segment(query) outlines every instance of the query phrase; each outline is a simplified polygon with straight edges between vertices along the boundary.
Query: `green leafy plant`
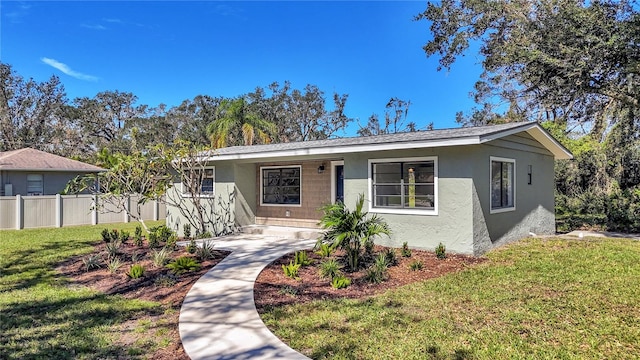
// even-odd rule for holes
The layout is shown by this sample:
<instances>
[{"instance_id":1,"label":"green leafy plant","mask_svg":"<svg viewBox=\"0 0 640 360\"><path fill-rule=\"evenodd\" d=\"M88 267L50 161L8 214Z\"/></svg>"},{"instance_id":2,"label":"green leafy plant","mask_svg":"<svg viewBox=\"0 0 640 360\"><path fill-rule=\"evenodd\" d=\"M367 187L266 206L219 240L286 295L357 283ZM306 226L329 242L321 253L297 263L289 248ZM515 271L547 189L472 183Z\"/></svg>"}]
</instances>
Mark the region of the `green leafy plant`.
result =
<instances>
[{"instance_id":1,"label":"green leafy plant","mask_svg":"<svg viewBox=\"0 0 640 360\"><path fill-rule=\"evenodd\" d=\"M91 255L84 257L82 260L86 271L91 271L89 270L97 269L102 267L102 258L98 255Z\"/></svg>"},{"instance_id":2,"label":"green leafy plant","mask_svg":"<svg viewBox=\"0 0 640 360\"><path fill-rule=\"evenodd\" d=\"M112 229L110 233L110 241L115 241L119 240L119 233L117 229Z\"/></svg>"},{"instance_id":3,"label":"green leafy plant","mask_svg":"<svg viewBox=\"0 0 640 360\"><path fill-rule=\"evenodd\" d=\"M309 259L307 254L306 251L302 250L303 251L299 251L295 252L294 257L294 262L302 266L307 266L311 264L311 260Z\"/></svg>"},{"instance_id":4,"label":"green leafy plant","mask_svg":"<svg viewBox=\"0 0 640 360\"><path fill-rule=\"evenodd\" d=\"M177 244L178 238L177 234L174 233L169 236L170 237L166 240L165 247L165 248L172 249L170 250L175 250Z\"/></svg>"},{"instance_id":5,"label":"green leafy plant","mask_svg":"<svg viewBox=\"0 0 640 360\"><path fill-rule=\"evenodd\" d=\"M125 243L130 237L130 233L127 231L121 230L119 235L119 239L118 239L121 243Z\"/></svg>"},{"instance_id":6,"label":"green leafy plant","mask_svg":"<svg viewBox=\"0 0 640 360\"><path fill-rule=\"evenodd\" d=\"M418 271L423 269L423 263L419 260L413 260L409 265L409 269L412 271Z\"/></svg>"},{"instance_id":7,"label":"green leafy plant","mask_svg":"<svg viewBox=\"0 0 640 360\"><path fill-rule=\"evenodd\" d=\"M122 266L122 262L119 257L111 257L107 262L107 267L110 272L110 273L115 274L120 267Z\"/></svg>"},{"instance_id":8,"label":"green leafy plant","mask_svg":"<svg viewBox=\"0 0 640 360\"><path fill-rule=\"evenodd\" d=\"M140 258L140 254L136 251L133 251L131 255L131 262L134 263L138 262L139 258Z\"/></svg>"},{"instance_id":9,"label":"green leafy plant","mask_svg":"<svg viewBox=\"0 0 640 360\"><path fill-rule=\"evenodd\" d=\"M203 261L207 260L212 259L215 257L215 253L214 246L211 241L206 240L201 243L201 246L197 247L195 253L197 258Z\"/></svg>"},{"instance_id":10,"label":"green leafy plant","mask_svg":"<svg viewBox=\"0 0 640 360\"><path fill-rule=\"evenodd\" d=\"M153 251L152 256L154 266L158 267L158 268L162 267L168 262L171 251L165 247L158 251L156 250Z\"/></svg>"},{"instance_id":11,"label":"green leafy plant","mask_svg":"<svg viewBox=\"0 0 640 360\"><path fill-rule=\"evenodd\" d=\"M351 285L351 280L343 275L339 275L337 276L332 278L331 284L333 288L338 289L342 289L347 287Z\"/></svg>"},{"instance_id":12,"label":"green leafy plant","mask_svg":"<svg viewBox=\"0 0 640 360\"><path fill-rule=\"evenodd\" d=\"M365 276L365 280L372 283L380 283L386 280L388 276L387 270L388 266L387 258L384 253L380 253L376 258L375 263L367 269Z\"/></svg>"},{"instance_id":13,"label":"green leafy plant","mask_svg":"<svg viewBox=\"0 0 640 360\"><path fill-rule=\"evenodd\" d=\"M121 244L119 240L116 240L106 244L105 246L105 250L107 251L108 258L110 258L117 257L119 253Z\"/></svg>"},{"instance_id":14,"label":"green leafy plant","mask_svg":"<svg viewBox=\"0 0 640 360\"><path fill-rule=\"evenodd\" d=\"M148 235L148 244L150 248L157 248L160 246L160 242L158 237L156 233L154 232L150 232Z\"/></svg>"},{"instance_id":15,"label":"green leafy plant","mask_svg":"<svg viewBox=\"0 0 640 360\"><path fill-rule=\"evenodd\" d=\"M401 252L402 257L411 257L412 253L411 249L408 246L408 242L404 242L402 245Z\"/></svg>"},{"instance_id":16,"label":"green leafy plant","mask_svg":"<svg viewBox=\"0 0 640 360\"><path fill-rule=\"evenodd\" d=\"M127 274L131 279L136 279L140 278L144 276L145 270L144 266L140 264L136 264L132 265Z\"/></svg>"},{"instance_id":17,"label":"green leafy plant","mask_svg":"<svg viewBox=\"0 0 640 360\"><path fill-rule=\"evenodd\" d=\"M196 252L197 248L197 247L196 243L194 239L190 239L192 240L187 244L186 249L186 250L188 253L193 254Z\"/></svg>"},{"instance_id":18,"label":"green leafy plant","mask_svg":"<svg viewBox=\"0 0 640 360\"><path fill-rule=\"evenodd\" d=\"M393 266L398 264L396 263L398 263L396 250L392 248L386 248L382 253L384 256L386 263L387 266Z\"/></svg>"},{"instance_id":19,"label":"green leafy plant","mask_svg":"<svg viewBox=\"0 0 640 360\"><path fill-rule=\"evenodd\" d=\"M211 238L213 237L211 233L208 231L206 231L202 233L197 235L197 238L200 239Z\"/></svg>"},{"instance_id":20,"label":"green leafy plant","mask_svg":"<svg viewBox=\"0 0 640 360\"><path fill-rule=\"evenodd\" d=\"M320 240L316 246L317 249L316 254L320 255L320 256L325 258L331 256L334 251L334 249L331 245L331 244L326 243L322 243Z\"/></svg>"},{"instance_id":21,"label":"green leafy plant","mask_svg":"<svg viewBox=\"0 0 640 360\"><path fill-rule=\"evenodd\" d=\"M135 228L134 235L134 239L137 238L142 238L142 227L139 225L138 224Z\"/></svg>"},{"instance_id":22,"label":"green leafy plant","mask_svg":"<svg viewBox=\"0 0 640 360\"><path fill-rule=\"evenodd\" d=\"M435 250L436 257L439 259L445 259L446 257L445 246L441 243L439 243Z\"/></svg>"},{"instance_id":23,"label":"green leafy plant","mask_svg":"<svg viewBox=\"0 0 640 360\"><path fill-rule=\"evenodd\" d=\"M111 236L109 231L110 230L106 228L101 231L101 235L103 242L108 243L111 241Z\"/></svg>"},{"instance_id":24,"label":"green leafy plant","mask_svg":"<svg viewBox=\"0 0 640 360\"><path fill-rule=\"evenodd\" d=\"M186 239L190 239L191 237L191 225L188 223L187 223L183 225L183 230L184 238Z\"/></svg>"},{"instance_id":25,"label":"green leafy plant","mask_svg":"<svg viewBox=\"0 0 640 360\"><path fill-rule=\"evenodd\" d=\"M325 230L322 239L322 243L331 243L334 248L342 248L346 251L347 264L350 271L357 271L362 255L362 249L367 248L373 244L373 239L377 236L391 234L388 225L380 218L375 215L369 217L367 212L363 211L364 203L364 195L361 193L353 211L349 210L341 201L334 204L329 204L322 207L323 214L320 223Z\"/></svg>"},{"instance_id":26,"label":"green leafy plant","mask_svg":"<svg viewBox=\"0 0 640 360\"><path fill-rule=\"evenodd\" d=\"M290 261L289 265L284 265L283 263L282 268L285 276L286 276L293 279L299 279L298 275L300 266L300 264L296 264Z\"/></svg>"},{"instance_id":27,"label":"green leafy plant","mask_svg":"<svg viewBox=\"0 0 640 360\"><path fill-rule=\"evenodd\" d=\"M338 275L340 275L340 265L336 259L328 259L320 263L319 270L319 274L321 278L327 278L332 279Z\"/></svg>"},{"instance_id":28,"label":"green leafy plant","mask_svg":"<svg viewBox=\"0 0 640 360\"><path fill-rule=\"evenodd\" d=\"M200 269L200 265L197 260L191 257L187 256L184 256L177 258L165 266L168 268L175 274L178 275L188 272L196 271Z\"/></svg>"}]
</instances>

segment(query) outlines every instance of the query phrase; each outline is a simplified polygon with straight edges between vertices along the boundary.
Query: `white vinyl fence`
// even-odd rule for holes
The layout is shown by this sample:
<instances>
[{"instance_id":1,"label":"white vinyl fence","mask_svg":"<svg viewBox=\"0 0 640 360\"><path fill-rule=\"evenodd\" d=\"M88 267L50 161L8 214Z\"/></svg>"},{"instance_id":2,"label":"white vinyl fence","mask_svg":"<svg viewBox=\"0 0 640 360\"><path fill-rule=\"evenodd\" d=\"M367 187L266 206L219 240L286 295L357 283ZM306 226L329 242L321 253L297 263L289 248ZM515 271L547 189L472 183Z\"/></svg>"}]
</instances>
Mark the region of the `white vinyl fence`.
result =
<instances>
[{"instance_id":1,"label":"white vinyl fence","mask_svg":"<svg viewBox=\"0 0 640 360\"><path fill-rule=\"evenodd\" d=\"M0 197L0 229L18 229L52 227L60 227L74 225L94 225L102 223L108 223L131 222L130 216L125 212L110 208L108 203L94 195L58 195L44 196L20 196L22 195ZM166 218L166 204L156 201L149 201L142 206L140 211L143 220L158 220ZM137 215L136 203L140 197L131 196L127 199L130 212Z\"/></svg>"}]
</instances>

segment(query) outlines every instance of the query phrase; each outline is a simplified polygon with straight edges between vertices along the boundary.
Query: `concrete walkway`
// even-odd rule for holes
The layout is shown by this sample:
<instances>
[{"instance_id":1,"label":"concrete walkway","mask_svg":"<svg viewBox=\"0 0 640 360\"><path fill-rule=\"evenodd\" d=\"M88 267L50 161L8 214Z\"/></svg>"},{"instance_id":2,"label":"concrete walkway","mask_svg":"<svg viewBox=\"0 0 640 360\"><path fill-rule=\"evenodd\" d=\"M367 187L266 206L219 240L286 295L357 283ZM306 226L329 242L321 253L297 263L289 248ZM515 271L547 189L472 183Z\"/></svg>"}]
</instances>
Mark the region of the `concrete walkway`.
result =
<instances>
[{"instance_id":1,"label":"concrete walkway","mask_svg":"<svg viewBox=\"0 0 640 360\"><path fill-rule=\"evenodd\" d=\"M242 234L213 240L214 248L233 252L208 272L195 283L185 298L180 312L179 323L179 332L186 354L193 359L309 359L303 355L290 348L269 331L261 320L254 304L253 289L255 280L264 267L283 255L293 251L312 248L316 240L297 240L274 236Z\"/></svg>"}]
</instances>

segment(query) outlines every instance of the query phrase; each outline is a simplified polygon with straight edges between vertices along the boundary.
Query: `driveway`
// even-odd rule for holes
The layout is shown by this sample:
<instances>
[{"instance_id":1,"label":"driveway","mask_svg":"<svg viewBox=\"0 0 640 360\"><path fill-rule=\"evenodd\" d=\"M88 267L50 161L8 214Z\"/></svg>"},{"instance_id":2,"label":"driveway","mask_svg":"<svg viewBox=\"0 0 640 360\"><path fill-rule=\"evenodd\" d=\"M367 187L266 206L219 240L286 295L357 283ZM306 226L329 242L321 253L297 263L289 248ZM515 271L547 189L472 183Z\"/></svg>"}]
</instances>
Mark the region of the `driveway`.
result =
<instances>
[{"instance_id":1,"label":"driveway","mask_svg":"<svg viewBox=\"0 0 640 360\"><path fill-rule=\"evenodd\" d=\"M195 360L200 359L309 359L303 355L290 348L269 331L261 320L255 307L253 294L254 282L264 267L285 254L298 250L309 249L315 245L316 240L301 240L272 236L241 234L212 240L215 249L233 251L230 255L199 279L193 286L185 298L180 312L179 323L180 336L187 355Z\"/></svg>"}]
</instances>

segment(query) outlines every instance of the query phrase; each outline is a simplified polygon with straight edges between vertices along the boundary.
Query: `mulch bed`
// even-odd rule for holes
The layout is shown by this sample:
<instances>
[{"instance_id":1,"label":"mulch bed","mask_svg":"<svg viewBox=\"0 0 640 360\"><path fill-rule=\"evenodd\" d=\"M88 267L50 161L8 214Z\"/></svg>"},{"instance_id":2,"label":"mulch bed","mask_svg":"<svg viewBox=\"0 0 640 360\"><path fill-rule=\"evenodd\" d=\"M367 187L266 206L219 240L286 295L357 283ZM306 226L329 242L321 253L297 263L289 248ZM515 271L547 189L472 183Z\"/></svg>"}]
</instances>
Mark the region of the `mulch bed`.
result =
<instances>
[{"instance_id":1,"label":"mulch bed","mask_svg":"<svg viewBox=\"0 0 640 360\"><path fill-rule=\"evenodd\" d=\"M158 268L154 266L152 258L153 250L149 249L146 242L142 248L129 243L122 244L119 256L123 263L116 273L112 274L103 262L102 268L86 271L82 259L88 255L73 258L63 263L56 269L60 275L67 279L67 286L85 286L107 294L119 294L126 298L146 300L160 302L164 309L173 310L167 312L163 311L157 314L147 314L131 320L121 325L120 330L122 334L116 343L125 348L147 334L141 334L135 330L139 321L148 321L153 324L160 322L166 324L167 332L164 336L172 339L169 345L150 354L145 354L146 358L188 360L181 342L178 329L179 310L186 295L194 283L209 270L227 256L229 252L215 250L215 258L201 262L201 267L198 271L190 272L175 276L165 267ZM135 263L143 264L145 271L145 277L138 279L129 279L126 273L133 263L131 259L135 252L139 260ZM103 259L107 258L105 244L101 243L96 245L91 255L99 254ZM170 254L170 260L186 255L191 256L184 248L180 247Z\"/></svg>"},{"instance_id":2,"label":"mulch bed","mask_svg":"<svg viewBox=\"0 0 640 360\"><path fill-rule=\"evenodd\" d=\"M329 280L320 278L319 273L319 264L322 260L319 255L309 251L307 256L313 261L312 265L300 268L298 281L285 276L282 268L283 264L288 264L293 258L292 254L284 257L271 264L262 271L255 284L255 300L258 311L262 312L267 308L297 303L304 303L320 299L332 299L347 298L354 299L366 298L411 283L441 276L445 274L455 272L485 261L487 259L483 258L462 255L448 254L445 259L438 259L433 252L412 250L411 257L400 257L400 250L396 250L398 264L388 268L388 279L380 284L371 284L364 279L367 270L344 274L352 280L350 287L343 289L334 289L331 285ZM422 270L410 271L409 264L414 261L421 261L423 265ZM376 245L374 252L381 252L386 248ZM339 257L343 254L339 251L333 255Z\"/></svg>"}]
</instances>

